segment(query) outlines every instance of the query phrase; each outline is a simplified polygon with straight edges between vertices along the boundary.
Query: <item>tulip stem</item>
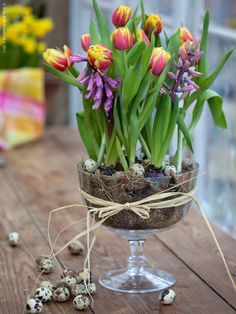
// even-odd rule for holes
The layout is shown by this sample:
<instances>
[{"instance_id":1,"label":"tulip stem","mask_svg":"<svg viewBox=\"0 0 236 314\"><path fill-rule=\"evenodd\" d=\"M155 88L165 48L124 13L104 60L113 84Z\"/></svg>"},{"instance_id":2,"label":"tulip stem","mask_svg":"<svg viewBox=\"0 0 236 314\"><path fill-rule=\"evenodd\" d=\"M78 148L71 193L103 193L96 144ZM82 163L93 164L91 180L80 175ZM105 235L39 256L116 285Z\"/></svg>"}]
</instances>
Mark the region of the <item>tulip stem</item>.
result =
<instances>
[{"instance_id":1,"label":"tulip stem","mask_svg":"<svg viewBox=\"0 0 236 314\"><path fill-rule=\"evenodd\" d=\"M126 74L128 70L127 58L126 51L123 51L121 52L123 60L123 64L124 74Z\"/></svg>"},{"instance_id":2,"label":"tulip stem","mask_svg":"<svg viewBox=\"0 0 236 314\"><path fill-rule=\"evenodd\" d=\"M183 136L181 131L179 127L178 129L178 135L177 150L175 155L174 162L176 166L177 172L180 173L182 169L182 162L183 146Z\"/></svg>"},{"instance_id":3,"label":"tulip stem","mask_svg":"<svg viewBox=\"0 0 236 314\"><path fill-rule=\"evenodd\" d=\"M106 136L104 132L102 139L101 145L98 153L97 164L99 166L101 165L102 159L103 159L106 146Z\"/></svg>"}]
</instances>

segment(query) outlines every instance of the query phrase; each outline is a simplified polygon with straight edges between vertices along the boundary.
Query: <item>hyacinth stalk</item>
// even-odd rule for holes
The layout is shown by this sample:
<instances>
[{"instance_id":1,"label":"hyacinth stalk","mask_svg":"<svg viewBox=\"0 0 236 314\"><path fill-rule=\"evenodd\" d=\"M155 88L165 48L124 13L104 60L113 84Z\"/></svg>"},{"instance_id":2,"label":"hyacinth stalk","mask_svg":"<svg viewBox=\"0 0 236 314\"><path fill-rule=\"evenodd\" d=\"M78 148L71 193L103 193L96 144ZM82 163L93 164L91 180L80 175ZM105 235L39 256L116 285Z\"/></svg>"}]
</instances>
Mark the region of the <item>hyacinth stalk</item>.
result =
<instances>
[{"instance_id":1,"label":"hyacinth stalk","mask_svg":"<svg viewBox=\"0 0 236 314\"><path fill-rule=\"evenodd\" d=\"M77 113L77 120L80 134L90 158L94 159L99 165L110 166L122 166L125 172L136 162L137 150L140 145L143 158L148 158L156 168L162 168L176 129L177 131L177 150L173 162L181 173L182 155L183 146L187 145L192 152L193 150L191 135L201 116L204 104L208 102L215 126L226 129L226 122L222 106L222 98L210 88L217 76L232 53L232 49L224 56L212 73L208 74L208 37L209 15L205 15L201 40L197 40L187 28L183 27L177 30L171 37L165 36L160 36L165 26L160 16L156 14L146 15L143 2L132 12L131 7L121 6L115 9L112 17L114 29L110 30L97 1L93 0L93 4L97 20L97 24L92 20L90 24L89 33L82 36L81 41L84 52L83 56L67 50L54 53L55 59L51 58L51 54L45 54L45 61L48 69L66 82L79 88L83 97L83 110ZM192 119L189 125L186 121L186 112L192 107ZM84 68L80 74L76 66L76 62L83 62Z\"/></svg>"}]
</instances>

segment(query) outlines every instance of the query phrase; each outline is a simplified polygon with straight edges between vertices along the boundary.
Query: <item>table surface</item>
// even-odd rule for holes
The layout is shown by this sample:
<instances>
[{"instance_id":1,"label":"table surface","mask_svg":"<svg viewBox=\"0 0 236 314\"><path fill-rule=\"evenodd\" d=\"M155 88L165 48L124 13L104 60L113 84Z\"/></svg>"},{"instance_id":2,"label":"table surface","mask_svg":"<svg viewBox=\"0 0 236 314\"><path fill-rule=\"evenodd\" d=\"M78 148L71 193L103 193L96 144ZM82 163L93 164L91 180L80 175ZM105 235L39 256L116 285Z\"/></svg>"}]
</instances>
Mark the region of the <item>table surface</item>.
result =
<instances>
[{"instance_id":1,"label":"table surface","mask_svg":"<svg viewBox=\"0 0 236 314\"><path fill-rule=\"evenodd\" d=\"M0 314L17 314L22 313L26 299L32 288L36 278L39 273L35 261L37 255L47 255L49 251L47 236L47 221L50 210L57 207L81 202L77 187L76 163L82 159L85 154L77 132L68 128L52 128L47 131L43 140L25 146L10 152L5 152L0 155L6 159L7 164L5 168L0 169L0 248ZM151 237L147 241L145 250L146 256L151 267L159 267L174 274L177 278L177 282L174 288L177 295L175 303L169 306L160 305L157 300L157 293L151 293L140 295L128 295L111 292L97 285L94 310L95 314L146 314L151 313L180 314L204 313L211 314L235 313L236 307L236 296L228 279L218 252L201 217L197 211L191 210L183 222L174 228ZM102 227L92 253L91 260L93 273L96 280L102 271L125 267L128 254L128 241ZM236 241L215 227L215 232L222 248L232 274L236 278ZM67 209L65 213L59 213L53 219L52 238L66 225L85 216L86 212L83 208ZM84 256L71 256L65 249L59 256L61 262L64 267L80 270L83 265ZM53 303L44 306L44 313L74 313L72 302L61 303ZM61 247L77 233L83 227L75 226L69 231L64 233L58 242L57 248ZM7 240L8 233L14 230L19 232L21 237L20 245L14 248L10 247ZM48 279L54 281L59 281L59 274L56 270L50 275L43 275L42 281Z\"/></svg>"}]
</instances>

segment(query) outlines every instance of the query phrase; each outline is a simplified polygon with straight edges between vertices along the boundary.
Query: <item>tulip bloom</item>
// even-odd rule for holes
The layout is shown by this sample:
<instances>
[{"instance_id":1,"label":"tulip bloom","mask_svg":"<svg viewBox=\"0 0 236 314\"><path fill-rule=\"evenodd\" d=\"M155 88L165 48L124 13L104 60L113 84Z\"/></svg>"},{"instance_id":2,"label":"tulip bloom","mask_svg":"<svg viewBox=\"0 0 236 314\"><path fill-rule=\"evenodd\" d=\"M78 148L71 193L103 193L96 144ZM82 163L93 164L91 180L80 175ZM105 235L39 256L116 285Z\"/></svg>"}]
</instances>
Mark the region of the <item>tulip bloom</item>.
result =
<instances>
[{"instance_id":1,"label":"tulip bloom","mask_svg":"<svg viewBox=\"0 0 236 314\"><path fill-rule=\"evenodd\" d=\"M64 51L64 55L66 56L68 64L68 67L72 66L74 62L70 61L70 57L74 56L73 55L73 54L69 47L65 45L63 47Z\"/></svg>"},{"instance_id":2,"label":"tulip bloom","mask_svg":"<svg viewBox=\"0 0 236 314\"><path fill-rule=\"evenodd\" d=\"M137 33L139 39L144 41L147 47L150 45L150 42L147 36L143 30L144 29L139 29L138 28Z\"/></svg>"},{"instance_id":3,"label":"tulip bloom","mask_svg":"<svg viewBox=\"0 0 236 314\"><path fill-rule=\"evenodd\" d=\"M186 27L182 27L181 29L180 27L180 43L182 44L188 41L192 41L194 40L194 36L192 34Z\"/></svg>"},{"instance_id":4,"label":"tulip bloom","mask_svg":"<svg viewBox=\"0 0 236 314\"><path fill-rule=\"evenodd\" d=\"M67 56L58 50L54 49L47 49L43 54L44 61L48 64L52 66L56 69L60 71L63 71L69 67L69 65Z\"/></svg>"},{"instance_id":5,"label":"tulip bloom","mask_svg":"<svg viewBox=\"0 0 236 314\"><path fill-rule=\"evenodd\" d=\"M158 48L154 48L152 53L150 62L149 67L154 75L155 75L159 76L162 72L170 58L170 53L165 51L162 47L156 47Z\"/></svg>"},{"instance_id":6,"label":"tulip bloom","mask_svg":"<svg viewBox=\"0 0 236 314\"><path fill-rule=\"evenodd\" d=\"M90 65L94 68L103 73L108 69L112 62L112 60L113 60L111 51L104 45L100 44L95 44L97 45L91 45L88 50L87 53L87 59Z\"/></svg>"},{"instance_id":7,"label":"tulip bloom","mask_svg":"<svg viewBox=\"0 0 236 314\"><path fill-rule=\"evenodd\" d=\"M126 25L130 18L131 14L131 8L127 6L123 5L122 5L117 8L116 8L114 12L113 11L112 20L113 24L117 27L121 27Z\"/></svg>"},{"instance_id":8,"label":"tulip bloom","mask_svg":"<svg viewBox=\"0 0 236 314\"><path fill-rule=\"evenodd\" d=\"M163 23L161 17L159 15L155 15L153 14L149 16L148 17L146 21L145 29L146 33L150 34L153 30L156 35L159 35L161 32L163 28Z\"/></svg>"},{"instance_id":9,"label":"tulip bloom","mask_svg":"<svg viewBox=\"0 0 236 314\"><path fill-rule=\"evenodd\" d=\"M114 47L119 50L122 51L128 50L129 49L134 45L135 41L133 35L130 30L126 27L122 27L122 28L115 29L113 33L112 34L112 38L114 42Z\"/></svg>"},{"instance_id":10,"label":"tulip bloom","mask_svg":"<svg viewBox=\"0 0 236 314\"><path fill-rule=\"evenodd\" d=\"M83 34L81 37L81 45L83 49L83 50L87 52L88 49L90 45L90 35L88 32L87 34Z\"/></svg>"}]
</instances>

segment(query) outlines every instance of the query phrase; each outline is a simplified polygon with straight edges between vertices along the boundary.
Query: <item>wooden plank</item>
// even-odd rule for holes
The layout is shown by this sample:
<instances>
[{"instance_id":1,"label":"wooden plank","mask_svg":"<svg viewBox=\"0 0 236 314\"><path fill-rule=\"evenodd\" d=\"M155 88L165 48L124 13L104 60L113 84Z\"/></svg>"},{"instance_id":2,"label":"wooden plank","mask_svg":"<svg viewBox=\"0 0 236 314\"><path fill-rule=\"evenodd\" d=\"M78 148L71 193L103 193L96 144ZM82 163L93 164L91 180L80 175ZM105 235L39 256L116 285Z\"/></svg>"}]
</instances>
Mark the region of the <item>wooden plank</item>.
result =
<instances>
[{"instance_id":1,"label":"wooden plank","mask_svg":"<svg viewBox=\"0 0 236 314\"><path fill-rule=\"evenodd\" d=\"M29 214L16 196L1 170L0 173L0 217L1 215L0 226L1 230L0 237L0 294L0 313L5 314L17 314L22 313L28 296L32 288L36 277L39 273L34 259L39 255L45 254L48 250L48 245L44 238L33 222ZM10 231L15 231L19 232L21 238L20 245L14 248L10 247L7 240L7 236ZM62 308L58 303L52 306L54 307L48 306L47 313L69 313L71 308L68 303ZM55 273L50 276L55 279ZM44 280L46 280L47 276L43 275Z\"/></svg>"},{"instance_id":2,"label":"wooden plank","mask_svg":"<svg viewBox=\"0 0 236 314\"><path fill-rule=\"evenodd\" d=\"M28 206L32 213L32 218L45 236L46 220L50 209L59 206L72 203L78 200L78 195L76 191L76 185L73 187L70 181L77 181L76 176L70 176L69 173L73 173L75 168L75 162L71 161L71 152L77 151L72 139L73 147L68 147L65 151L65 146L59 147L61 145L49 139L45 139L43 143L20 149L20 153L16 151L6 154L8 166L5 172L10 181L12 186L17 190L18 195L24 204ZM165 265L165 269L173 272L177 276L178 282L176 289L180 301L171 307L164 307L165 313L190 313L186 306L191 302L191 312L199 310L199 313L217 313L232 313L232 309L224 302L192 272L161 243L156 247L156 241L150 240L148 255L152 264L156 265L156 256L160 257L160 264ZM140 313L153 313L154 309L157 310L156 294L150 294L142 296L126 296L112 293L100 287L97 299L106 300L107 303L96 301L100 309L95 313L108 313L107 309L120 307L120 304L124 304L124 308L119 313L132 313L131 309L137 313L137 309L140 305ZM127 252L121 240L105 232L99 245L99 240L94 252L95 255L94 260L99 262L94 273L99 273L106 264L115 267L120 266L120 262L124 264L124 258L121 260L121 254L125 256ZM60 228L62 222L67 223L75 219L75 214L67 213L60 221L55 224L55 227ZM76 267L77 259L73 259L65 253L62 256L64 260ZM116 246L116 251L111 247L114 242ZM109 249L104 248L104 243L109 246ZM58 132L58 138L64 132ZM31 178L30 185L28 182L27 178ZM208 304L211 304L211 310L208 309ZM56 185L60 185L59 190ZM99 312L101 308L104 312ZM27 169L23 168L27 165Z\"/></svg>"},{"instance_id":3,"label":"wooden plank","mask_svg":"<svg viewBox=\"0 0 236 314\"><path fill-rule=\"evenodd\" d=\"M160 306L157 301L157 294L153 293L142 295L136 295L128 296L118 293L111 292L103 288L98 285L98 291L95 297L95 312L99 314L106 313L124 313L131 314L136 313L140 314L147 313L171 313L204 313L208 314L212 313L234 313L234 310L229 306L208 287L205 283L177 258L159 241L154 237L147 240L146 251L146 256L151 267L159 267L174 274L177 278L177 283L174 289L178 295L177 300L172 306L168 307ZM126 240L105 228L102 228L94 248L91 258L93 272L96 280L103 271L119 268L126 267L126 259L128 255L128 246ZM57 206L62 206L66 201L68 205L78 199L77 194L66 192L61 196L50 195L46 198L42 198L30 206L32 211L40 216L41 226L46 226L48 209ZM72 222L85 216L86 212L83 208L82 209L66 210L66 214L60 213L54 220L54 237L63 227ZM60 258L67 267L77 270L82 268L84 256L76 257L72 257L66 250L60 254ZM82 229L77 226L67 233L60 243L58 249ZM85 238L83 242L85 245Z\"/></svg>"},{"instance_id":4,"label":"wooden plank","mask_svg":"<svg viewBox=\"0 0 236 314\"><path fill-rule=\"evenodd\" d=\"M170 249L179 257L195 272L211 287L216 291L228 302L236 308L236 302L235 293L228 278L217 249L205 224L202 217L200 215L196 210L190 210L190 212L183 223L168 231L158 236L169 249ZM215 232L224 254L234 279L236 280L236 241L223 232L218 227L213 226Z\"/></svg>"}]
</instances>

